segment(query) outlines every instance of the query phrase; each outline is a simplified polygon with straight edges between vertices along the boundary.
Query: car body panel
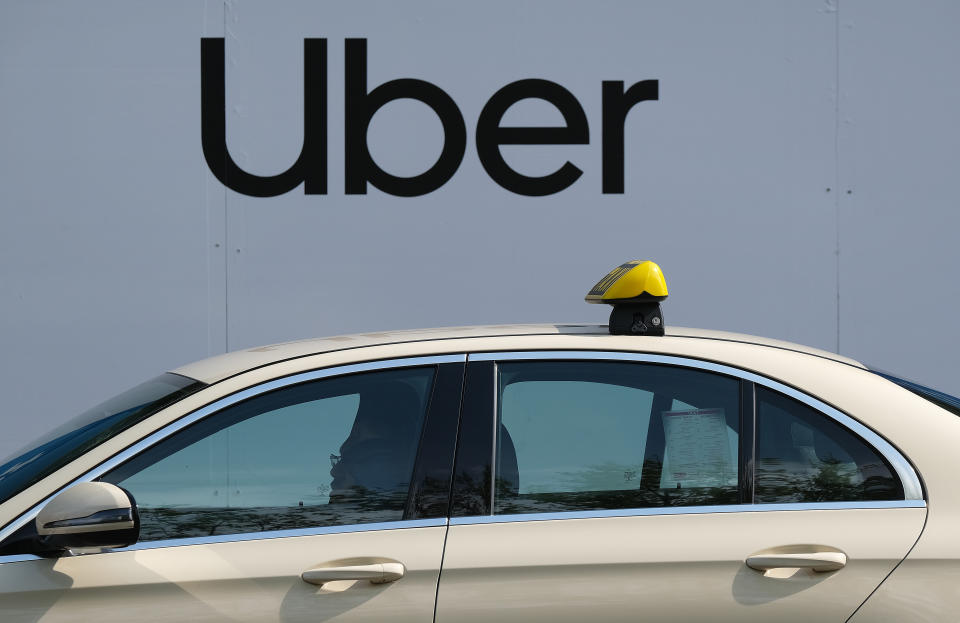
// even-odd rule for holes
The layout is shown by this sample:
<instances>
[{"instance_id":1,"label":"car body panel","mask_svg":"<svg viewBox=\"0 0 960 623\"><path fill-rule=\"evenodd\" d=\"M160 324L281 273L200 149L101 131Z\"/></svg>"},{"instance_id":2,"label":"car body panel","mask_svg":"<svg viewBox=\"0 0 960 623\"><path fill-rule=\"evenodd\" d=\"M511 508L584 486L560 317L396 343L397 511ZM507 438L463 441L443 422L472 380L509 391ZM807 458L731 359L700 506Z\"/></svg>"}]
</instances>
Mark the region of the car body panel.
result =
<instances>
[{"instance_id":1,"label":"car body panel","mask_svg":"<svg viewBox=\"0 0 960 623\"><path fill-rule=\"evenodd\" d=\"M946 620L955 620L958 605L957 588L960 584L960 567L956 560L943 557L929 557L912 553L881 586L851 619L851 623L899 623L905 621L921 623L939 623Z\"/></svg>"},{"instance_id":2,"label":"car body panel","mask_svg":"<svg viewBox=\"0 0 960 623\"><path fill-rule=\"evenodd\" d=\"M5 623L96 621L100 623L126 623L132 620L237 621L318 621L343 616L352 621L389 621L427 623L432 621L446 526L436 526L188 545L153 547L51 559L35 559L0 564L0 605ZM407 569L402 580L388 584L344 580L318 586L302 581L299 574L320 563L359 556L386 558L402 562Z\"/></svg>"},{"instance_id":3,"label":"car body panel","mask_svg":"<svg viewBox=\"0 0 960 623\"><path fill-rule=\"evenodd\" d=\"M894 508L714 513L511 522L451 526L446 545L437 608L437 621L528 621L643 620L778 621L844 621L899 562L919 536L927 511L922 508ZM833 546L848 554L848 564L838 571L825 573L801 570L759 572L745 566L744 559L755 552L782 545L807 543Z\"/></svg>"},{"instance_id":4,"label":"car body panel","mask_svg":"<svg viewBox=\"0 0 960 623\"><path fill-rule=\"evenodd\" d=\"M421 342L429 344L439 352L451 352L440 342L468 338L501 338L508 345L511 338L542 335L589 335L622 341L627 350L632 350L638 339L647 340L651 338L632 336L610 336L606 326L582 323L563 324L530 324L435 328L347 335L296 341L257 347L216 356L180 367L172 371L207 383L213 383L251 369L287 360L323 353L355 350L373 346L394 345L399 346ZM784 341L730 332L679 327L667 327L665 337L674 337L739 342L796 351L861 367L861 363L834 353Z\"/></svg>"}]
</instances>

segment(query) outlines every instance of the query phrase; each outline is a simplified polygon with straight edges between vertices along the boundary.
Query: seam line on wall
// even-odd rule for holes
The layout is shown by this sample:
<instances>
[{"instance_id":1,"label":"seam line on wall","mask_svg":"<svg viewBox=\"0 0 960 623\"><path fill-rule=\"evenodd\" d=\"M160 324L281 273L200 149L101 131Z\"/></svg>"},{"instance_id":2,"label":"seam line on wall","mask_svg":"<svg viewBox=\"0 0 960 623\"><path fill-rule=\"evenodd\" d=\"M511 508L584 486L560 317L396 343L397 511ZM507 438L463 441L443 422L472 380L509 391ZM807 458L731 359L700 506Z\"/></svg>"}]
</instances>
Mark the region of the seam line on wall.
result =
<instances>
[{"instance_id":1,"label":"seam line on wall","mask_svg":"<svg viewBox=\"0 0 960 623\"><path fill-rule=\"evenodd\" d=\"M228 204L229 188L224 187L224 209L223 213L224 239L223 249L224 261L224 352L230 352L229 334L230 326L229 302L230 298L230 251L231 245L229 223L229 213ZM223 18L224 50L226 56L228 0L223 0ZM226 62L224 62L224 93L227 94L227 79ZM226 164L228 157L228 151L225 145L224 150L224 171L228 170ZM226 119L227 112L226 97L224 97L224 119ZM226 133L224 133L224 141L226 141Z\"/></svg>"},{"instance_id":2,"label":"seam line on wall","mask_svg":"<svg viewBox=\"0 0 960 623\"><path fill-rule=\"evenodd\" d=\"M840 36L841 24L840 20L841 0L835 0L835 110L834 144L835 170L834 182L835 238L836 324L836 352L840 354L841 342L841 271L840 267L841 257L841 237L840 228L841 224L840 205L841 190L840 185L840 139L841 117L841 93L840 88L841 66L841 55Z\"/></svg>"}]
</instances>

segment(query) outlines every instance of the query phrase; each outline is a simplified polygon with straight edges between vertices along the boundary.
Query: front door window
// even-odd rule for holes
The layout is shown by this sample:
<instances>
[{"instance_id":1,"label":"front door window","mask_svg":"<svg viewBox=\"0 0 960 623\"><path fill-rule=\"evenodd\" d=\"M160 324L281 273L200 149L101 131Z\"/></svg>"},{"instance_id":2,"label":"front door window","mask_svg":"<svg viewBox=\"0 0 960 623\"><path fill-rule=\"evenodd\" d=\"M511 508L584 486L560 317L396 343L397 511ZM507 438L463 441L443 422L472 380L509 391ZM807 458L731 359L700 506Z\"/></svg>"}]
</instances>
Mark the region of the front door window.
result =
<instances>
[{"instance_id":1,"label":"front door window","mask_svg":"<svg viewBox=\"0 0 960 623\"><path fill-rule=\"evenodd\" d=\"M133 494L141 513L141 542L158 540L402 520L435 371L434 366L373 372L324 379L284 388L238 403L182 431L103 476L102 480L122 486Z\"/></svg>"}]
</instances>

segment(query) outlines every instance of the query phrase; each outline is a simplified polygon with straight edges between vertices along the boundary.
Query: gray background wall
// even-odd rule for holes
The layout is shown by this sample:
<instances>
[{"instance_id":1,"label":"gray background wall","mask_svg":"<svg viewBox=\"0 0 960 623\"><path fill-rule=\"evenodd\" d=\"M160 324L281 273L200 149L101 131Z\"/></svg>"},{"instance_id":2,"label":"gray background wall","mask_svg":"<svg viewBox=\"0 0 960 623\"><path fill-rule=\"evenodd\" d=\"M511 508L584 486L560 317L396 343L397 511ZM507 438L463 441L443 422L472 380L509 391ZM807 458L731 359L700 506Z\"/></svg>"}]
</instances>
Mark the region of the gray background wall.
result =
<instances>
[{"instance_id":1,"label":"gray background wall","mask_svg":"<svg viewBox=\"0 0 960 623\"><path fill-rule=\"evenodd\" d=\"M695 2L343 2L23 2L0 3L0 257L0 456L105 397L165 369L227 350L309 336L420 326L575 320L605 322L607 308L583 304L582 295L606 271L626 259L654 258L664 268L672 294L665 306L667 323L748 332L827 348L959 393L957 260L955 179L960 157L959 5L949 1L910 3L871 0ZM368 38L368 88L396 78L416 77L437 84L457 102L469 130L466 156L454 177L436 192L417 198L396 198L371 187L366 196L343 193L344 38ZM305 195L302 187L275 198L252 198L227 190L210 173L200 149L200 38L226 37L227 143L244 170L263 175L281 172L296 159L303 137L303 37L327 37L329 44L329 195ZM511 194L486 176L474 146L476 120L487 98L509 82L529 77L552 80L572 91L588 114L589 145L504 147L507 162L527 175L543 175L569 159L585 173L572 187L538 199ZM368 139L374 159L390 173L415 176L434 163L443 139L439 122L427 107L410 100L391 103L373 118ZM635 106L626 125L626 190L621 196L600 193L601 81L659 79L660 100ZM532 99L510 109L503 124L560 124L558 110Z\"/></svg>"}]
</instances>

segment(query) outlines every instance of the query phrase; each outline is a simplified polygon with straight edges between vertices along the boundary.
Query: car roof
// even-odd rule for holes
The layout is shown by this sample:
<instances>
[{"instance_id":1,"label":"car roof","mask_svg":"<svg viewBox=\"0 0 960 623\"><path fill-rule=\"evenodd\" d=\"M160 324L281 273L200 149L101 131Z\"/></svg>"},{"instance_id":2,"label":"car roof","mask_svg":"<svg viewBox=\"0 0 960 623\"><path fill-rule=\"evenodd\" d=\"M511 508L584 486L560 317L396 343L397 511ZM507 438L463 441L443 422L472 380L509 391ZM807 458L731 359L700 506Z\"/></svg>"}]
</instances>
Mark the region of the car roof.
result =
<instances>
[{"instance_id":1,"label":"car roof","mask_svg":"<svg viewBox=\"0 0 960 623\"><path fill-rule=\"evenodd\" d=\"M485 338L545 335L585 335L598 336L609 335L607 325L569 323L565 324L525 324L454 327L376 332L308 339L268 345L226 353L180 367L171 372L209 383L214 383L251 369L305 356L374 346L471 338ZM666 339L675 338L713 340L750 344L792 351L828 359L862 368L863 364L855 360L827 351L780 340L730 332L679 327L667 327L665 338L636 336L635 340ZM624 350L620 342L613 350ZM643 342L637 341L637 350L641 350Z\"/></svg>"}]
</instances>

